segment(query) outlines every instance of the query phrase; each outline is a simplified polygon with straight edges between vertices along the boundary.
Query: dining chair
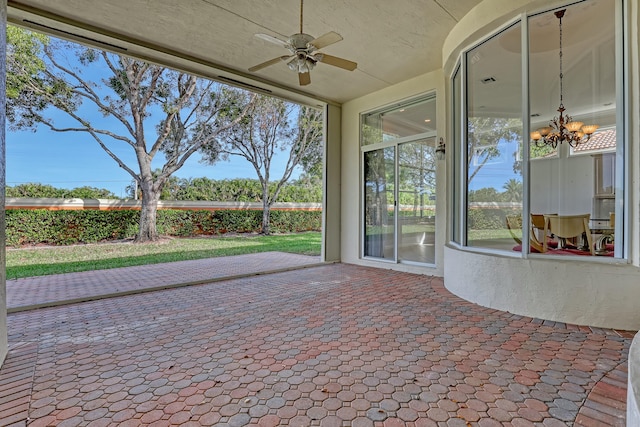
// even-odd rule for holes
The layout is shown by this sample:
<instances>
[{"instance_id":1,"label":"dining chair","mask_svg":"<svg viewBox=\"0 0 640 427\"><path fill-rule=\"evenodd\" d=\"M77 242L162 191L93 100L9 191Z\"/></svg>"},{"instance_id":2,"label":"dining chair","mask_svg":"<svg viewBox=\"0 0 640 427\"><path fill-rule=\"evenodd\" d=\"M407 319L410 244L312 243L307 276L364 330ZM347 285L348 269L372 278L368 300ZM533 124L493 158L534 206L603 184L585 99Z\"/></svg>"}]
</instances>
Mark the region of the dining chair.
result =
<instances>
[{"instance_id":1,"label":"dining chair","mask_svg":"<svg viewBox=\"0 0 640 427\"><path fill-rule=\"evenodd\" d=\"M544 228L544 216L541 214L531 214L530 235L530 244L532 251L543 252L546 250L540 240L538 230L542 231ZM509 233L516 243L520 245L522 241L520 237L522 228L522 215L507 215L505 219Z\"/></svg>"},{"instance_id":2,"label":"dining chair","mask_svg":"<svg viewBox=\"0 0 640 427\"><path fill-rule=\"evenodd\" d=\"M566 239L578 238L577 239L585 238L589 249L585 248L594 256L594 250L590 227L589 229L590 214L581 214L579 215L544 215L544 235L546 236L551 232L558 240L558 248L565 248ZM546 238L543 242L544 251L546 252L548 243Z\"/></svg>"},{"instance_id":3,"label":"dining chair","mask_svg":"<svg viewBox=\"0 0 640 427\"><path fill-rule=\"evenodd\" d=\"M506 221L507 228L511 236L517 244L523 243L520 237L522 228L522 219L521 215L506 215L505 219Z\"/></svg>"}]
</instances>

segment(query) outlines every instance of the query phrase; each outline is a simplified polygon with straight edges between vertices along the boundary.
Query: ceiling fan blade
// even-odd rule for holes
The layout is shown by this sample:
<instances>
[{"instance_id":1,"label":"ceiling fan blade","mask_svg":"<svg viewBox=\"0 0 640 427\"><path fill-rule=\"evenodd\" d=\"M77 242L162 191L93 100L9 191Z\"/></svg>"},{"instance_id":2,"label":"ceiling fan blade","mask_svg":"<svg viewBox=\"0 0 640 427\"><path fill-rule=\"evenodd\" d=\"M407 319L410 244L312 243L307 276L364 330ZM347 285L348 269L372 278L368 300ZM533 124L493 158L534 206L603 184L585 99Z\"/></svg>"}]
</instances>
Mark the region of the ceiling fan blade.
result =
<instances>
[{"instance_id":1,"label":"ceiling fan blade","mask_svg":"<svg viewBox=\"0 0 640 427\"><path fill-rule=\"evenodd\" d=\"M357 67L357 63L341 58L335 56L319 53L314 55L314 57L317 61L341 68L351 71L355 70Z\"/></svg>"},{"instance_id":2,"label":"ceiling fan blade","mask_svg":"<svg viewBox=\"0 0 640 427\"><path fill-rule=\"evenodd\" d=\"M342 36L335 32L331 31L309 42L309 45L311 45L317 49L322 49L322 48L343 40Z\"/></svg>"},{"instance_id":3,"label":"ceiling fan blade","mask_svg":"<svg viewBox=\"0 0 640 427\"><path fill-rule=\"evenodd\" d=\"M298 73L299 79L299 83L302 87L303 86L310 84L311 81L309 72L305 73Z\"/></svg>"},{"instance_id":4,"label":"ceiling fan blade","mask_svg":"<svg viewBox=\"0 0 640 427\"><path fill-rule=\"evenodd\" d=\"M277 57L249 68L248 71L252 72L257 71L264 68L277 63L281 61L285 61L291 57L292 56L280 56L282 57Z\"/></svg>"},{"instance_id":5,"label":"ceiling fan blade","mask_svg":"<svg viewBox=\"0 0 640 427\"><path fill-rule=\"evenodd\" d=\"M259 34L255 34L255 37L259 38L268 42L279 45L279 46L286 47L288 46L288 42L272 36L262 33L257 33Z\"/></svg>"}]
</instances>

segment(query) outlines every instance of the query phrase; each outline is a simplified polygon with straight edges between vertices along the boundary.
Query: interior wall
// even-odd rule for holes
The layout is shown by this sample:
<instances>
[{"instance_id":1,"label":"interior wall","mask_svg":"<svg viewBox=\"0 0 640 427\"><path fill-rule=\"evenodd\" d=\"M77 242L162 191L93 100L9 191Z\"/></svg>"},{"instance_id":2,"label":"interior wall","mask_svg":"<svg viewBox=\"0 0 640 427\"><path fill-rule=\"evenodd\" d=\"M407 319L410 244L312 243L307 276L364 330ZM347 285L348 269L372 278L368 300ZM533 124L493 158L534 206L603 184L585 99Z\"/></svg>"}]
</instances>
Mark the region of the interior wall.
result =
<instances>
[{"instance_id":1,"label":"interior wall","mask_svg":"<svg viewBox=\"0 0 640 427\"><path fill-rule=\"evenodd\" d=\"M361 199L360 132L360 114L424 94L436 92L437 117L436 121L438 137L442 136L446 142L445 131L446 127L444 85L444 78L441 71L432 72L345 103L342 107L342 144L341 217L342 226L341 241L341 256L343 262L377 267L392 268L403 271L442 275L443 267L443 250L445 239L446 215L445 161L438 161L436 175L437 182L436 197L437 201L436 212L436 267L430 267L391 263L382 261L360 259L361 237Z\"/></svg>"},{"instance_id":2,"label":"interior wall","mask_svg":"<svg viewBox=\"0 0 640 427\"><path fill-rule=\"evenodd\" d=\"M532 160L530 164L530 180L531 184L530 203L530 213L557 213L561 215L572 215L592 212L592 204L594 193L594 162L592 157L588 155L582 155L567 158L539 159Z\"/></svg>"}]
</instances>

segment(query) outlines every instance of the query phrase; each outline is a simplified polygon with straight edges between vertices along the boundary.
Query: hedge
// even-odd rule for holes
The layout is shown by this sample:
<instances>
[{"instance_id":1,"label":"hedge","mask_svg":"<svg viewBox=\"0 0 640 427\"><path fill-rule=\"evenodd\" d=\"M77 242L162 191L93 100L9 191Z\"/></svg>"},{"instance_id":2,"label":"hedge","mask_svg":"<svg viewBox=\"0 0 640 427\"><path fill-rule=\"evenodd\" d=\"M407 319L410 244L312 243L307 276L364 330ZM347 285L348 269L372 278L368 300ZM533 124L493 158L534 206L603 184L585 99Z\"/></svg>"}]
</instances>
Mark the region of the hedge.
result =
<instances>
[{"instance_id":1,"label":"hedge","mask_svg":"<svg viewBox=\"0 0 640 427\"><path fill-rule=\"evenodd\" d=\"M64 245L80 243L93 243L103 241L131 238L137 234L140 211L134 210L102 211L94 210L60 211L15 209L6 211L6 244L10 246L33 245L37 244ZM231 232L244 233L261 231L262 210L221 210L215 211L193 210L159 210L157 220L158 233L162 235L189 237L204 235L219 235ZM279 211L271 210L271 232L284 233L321 230L321 211Z\"/></svg>"},{"instance_id":2,"label":"hedge","mask_svg":"<svg viewBox=\"0 0 640 427\"><path fill-rule=\"evenodd\" d=\"M521 214L521 211L517 210L501 209L483 209L477 208L468 210L467 224L469 229L478 230L489 230L502 229L506 228L506 215L514 215Z\"/></svg>"}]
</instances>

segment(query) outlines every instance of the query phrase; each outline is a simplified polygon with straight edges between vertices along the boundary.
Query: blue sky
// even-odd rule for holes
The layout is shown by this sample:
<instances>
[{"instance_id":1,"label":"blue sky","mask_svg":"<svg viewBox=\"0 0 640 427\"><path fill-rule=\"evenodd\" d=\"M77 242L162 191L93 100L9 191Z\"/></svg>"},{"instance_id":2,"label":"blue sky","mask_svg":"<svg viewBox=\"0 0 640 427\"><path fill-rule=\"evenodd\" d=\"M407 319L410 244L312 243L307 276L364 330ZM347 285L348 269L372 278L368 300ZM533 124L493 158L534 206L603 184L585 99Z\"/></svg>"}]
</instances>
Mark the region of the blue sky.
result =
<instances>
[{"instance_id":1,"label":"blue sky","mask_svg":"<svg viewBox=\"0 0 640 427\"><path fill-rule=\"evenodd\" d=\"M500 156L492 159L484 165L472 180L469 185L469 190L477 190L482 188L491 187L495 188L500 192L504 190L503 185L511 179L523 180L521 176L513 171L514 155L519 145L513 141L500 140L497 147L500 151ZM470 172L475 169L472 165Z\"/></svg>"},{"instance_id":2,"label":"blue sky","mask_svg":"<svg viewBox=\"0 0 640 427\"><path fill-rule=\"evenodd\" d=\"M7 132L6 145L6 172L7 185L14 186L21 183L36 182L52 185L59 188L72 188L86 186L109 189L118 197L126 197L125 189L132 181L130 175L118 166L116 162L107 155L89 135L82 133L59 133L40 128L37 132ZM207 177L215 180L231 178L257 178L254 168L244 159L233 157L228 161L220 161L213 165L206 165L199 162L199 156L195 155L174 175L181 178ZM126 163L135 166L135 156L131 147L125 146L115 150L121 157L127 159ZM280 173L272 176L280 177L286 158L281 155L274 169Z\"/></svg>"},{"instance_id":3,"label":"blue sky","mask_svg":"<svg viewBox=\"0 0 640 427\"><path fill-rule=\"evenodd\" d=\"M126 197L126 187L132 183L132 177L107 155L89 134L82 132L54 132L43 126L39 126L36 132L31 131L7 132L6 141L6 173L7 185L12 186L24 183L34 182L52 185L59 188L73 188L87 186L107 189L120 197ZM182 178L206 177L217 180L235 178L257 178L256 172L249 162L237 156L231 156L229 161L219 161L213 165L200 164L200 156L196 154L178 171L173 175ZM116 120L103 117L90 102L86 101L80 108L80 115L93 121L97 127L111 130L119 134L127 134ZM108 146L135 171L139 171L133 148L125 143L111 141ZM54 109L50 109L45 116L52 117L56 126L78 126L77 122L70 119L65 114ZM280 179L288 152L276 157L271 172L272 179ZM103 77L110 74L93 63L89 71L84 73L86 80L99 81ZM154 126L158 122L152 116L145 125L148 139L155 138ZM77 65L73 57L62 50L61 57L66 57L72 67ZM153 168L162 167L163 159L159 154L154 160ZM298 169L291 178L296 179L300 173Z\"/></svg>"}]
</instances>

